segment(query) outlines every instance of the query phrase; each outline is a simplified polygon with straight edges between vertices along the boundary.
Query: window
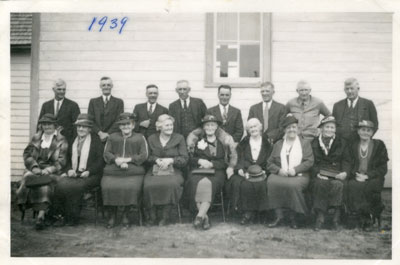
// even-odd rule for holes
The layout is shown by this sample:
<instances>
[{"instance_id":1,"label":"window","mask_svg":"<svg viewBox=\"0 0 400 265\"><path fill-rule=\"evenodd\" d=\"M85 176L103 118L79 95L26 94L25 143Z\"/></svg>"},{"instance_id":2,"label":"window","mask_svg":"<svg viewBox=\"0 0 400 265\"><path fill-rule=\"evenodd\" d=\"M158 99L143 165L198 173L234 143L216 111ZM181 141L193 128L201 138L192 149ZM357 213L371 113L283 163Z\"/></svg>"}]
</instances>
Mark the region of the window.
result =
<instances>
[{"instance_id":1,"label":"window","mask_svg":"<svg viewBox=\"0 0 400 265\"><path fill-rule=\"evenodd\" d=\"M255 86L261 82L270 80L270 15L259 13L216 13L207 15L206 56L206 86L213 87L223 83L238 87L250 87Z\"/></svg>"}]
</instances>

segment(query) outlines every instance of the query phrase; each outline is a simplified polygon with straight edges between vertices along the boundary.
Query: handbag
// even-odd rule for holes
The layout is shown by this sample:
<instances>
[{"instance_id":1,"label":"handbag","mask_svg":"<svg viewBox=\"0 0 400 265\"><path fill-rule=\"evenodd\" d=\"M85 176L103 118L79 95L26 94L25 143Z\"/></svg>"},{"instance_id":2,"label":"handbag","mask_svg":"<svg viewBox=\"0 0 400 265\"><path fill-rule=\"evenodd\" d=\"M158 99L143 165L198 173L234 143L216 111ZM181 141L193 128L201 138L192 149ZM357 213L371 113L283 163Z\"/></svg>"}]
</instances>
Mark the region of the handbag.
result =
<instances>
[{"instance_id":1,"label":"handbag","mask_svg":"<svg viewBox=\"0 0 400 265\"><path fill-rule=\"evenodd\" d=\"M156 164L154 164L153 169L153 175L157 176L170 175L174 173L174 169L172 164L171 164L166 168L168 169L162 169Z\"/></svg>"},{"instance_id":2,"label":"handbag","mask_svg":"<svg viewBox=\"0 0 400 265\"><path fill-rule=\"evenodd\" d=\"M25 186L29 188L33 188L47 185L51 183L52 182L52 178L48 175L28 175L25 180Z\"/></svg>"},{"instance_id":3,"label":"handbag","mask_svg":"<svg viewBox=\"0 0 400 265\"><path fill-rule=\"evenodd\" d=\"M320 169L319 174L322 176L330 178L335 178L337 174L341 173L340 172L336 170L328 169Z\"/></svg>"},{"instance_id":4,"label":"handbag","mask_svg":"<svg viewBox=\"0 0 400 265\"><path fill-rule=\"evenodd\" d=\"M215 169L197 168L199 169L194 169L192 172L192 174L205 175L215 175Z\"/></svg>"}]
</instances>

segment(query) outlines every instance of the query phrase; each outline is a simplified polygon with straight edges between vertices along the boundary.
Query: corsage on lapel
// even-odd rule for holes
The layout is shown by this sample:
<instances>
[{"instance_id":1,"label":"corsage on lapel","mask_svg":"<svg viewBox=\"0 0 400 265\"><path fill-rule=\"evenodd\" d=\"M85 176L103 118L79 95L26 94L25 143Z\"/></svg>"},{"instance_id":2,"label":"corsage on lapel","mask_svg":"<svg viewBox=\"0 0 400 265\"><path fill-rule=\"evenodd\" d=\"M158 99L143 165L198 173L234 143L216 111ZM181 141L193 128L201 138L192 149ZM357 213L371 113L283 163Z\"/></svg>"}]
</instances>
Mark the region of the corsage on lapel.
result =
<instances>
[{"instance_id":1,"label":"corsage on lapel","mask_svg":"<svg viewBox=\"0 0 400 265\"><path fill-rule=\"evenodd\" d=\"M206 141L203 139L201 139L197 144L197 148L200 150L204 150L206 149L208 145Z\"/></svg>"}]
</instances>

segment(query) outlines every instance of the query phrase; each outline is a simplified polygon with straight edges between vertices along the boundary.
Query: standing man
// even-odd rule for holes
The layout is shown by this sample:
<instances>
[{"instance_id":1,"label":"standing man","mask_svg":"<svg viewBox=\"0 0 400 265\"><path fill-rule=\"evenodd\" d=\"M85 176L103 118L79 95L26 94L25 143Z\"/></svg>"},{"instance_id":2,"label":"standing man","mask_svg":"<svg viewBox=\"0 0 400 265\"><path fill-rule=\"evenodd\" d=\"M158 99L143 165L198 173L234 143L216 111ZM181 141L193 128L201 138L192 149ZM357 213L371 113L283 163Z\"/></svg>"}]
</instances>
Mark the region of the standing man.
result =
<instances>
[{"instance_id":1,"label":"standing man","mask_svg":"<svg viewBox=\"0 0 400 265\"><path fill-rule=\"evenodd\" d=\"M344 90L346 94L347 98L340 101L334 104L333 109L333 115L337 122L337 134L349 141L354 140L357 136L357 127L359 122L363 120L370 120L375 124L376 132L378 128L378 121L377 112L374 104L372 101L358 96L360 88L357 79L353 78L347 78L344 83Z\"/></svg>"},{"instance_id":2,"label":"standing man","mask_svg":"<svg viewBox=\"0 0 400 265\"><path fill-rule=\"evenodd\" d=\"M43 103L39 116L39 120L47 113L53 114L57 119L58 125L63 127L61 134L64 135L67 140L69 145L71 145L74 138L75 131L73 125L77 118L80 113L80 109L77 103L65 97L66 91L66 82L61 79L57 79L53 84L54 99L48 101Z\"/></svg>"},{"instance_id":3,"label":"standing man","mask_svg":"<svg viewBox=\"0 0 400 265\"><path fill-rule=\"evenodd\" d=\"M310 95L311 92L311 88L308 82L302 80L298 82L296 90L299 96L290 100L286 105L287 112L293 114L298 121L299 130L299 134L303 139L310 140L319 135L318 126L320 122L320 115L323 115L325 117L331 115L330 111L323 102L323 101L317 98Z\"/></svg>"},{"instance_id":4,"label":"standing man","mask_svg":"<svg viewBox=\"0 0 400 265\"><path fill-rule=\"evenodd\" d=\"M111 133L119 131L117 124L115 123L117 120L120 114L124 112L124 104L123 100L112 96L111 91L113 87L113 83L111 77L102 77L100 81L100 88L102 92L102 96L95 98L90 99L88 110L88 114L94 118L93 132L97 133L104 144Z\"/></svg>"},{"instance_id":5,"label":"standing man","mask_svg":"<svg viewBox=\"0 0 400 265\"><path fill-rule=\"evenodd\" d=\"M284 118L286 114L286 110L284 105L273 100L273 96L275 92L274 85L270 82L263 82L260 87L261 96L263 101L250 107L248 118L248 120L252 118L256 118L262 123L264 135L268 136L269 142L274 143L281 138L282 130L280 127L280 123Z\"/></svg>"},{"instance_id":6,"label":"standing man","mask_svg":"<svg viewBox=\"0 0 400 265\"><path fill-rule=\"evenodd\" d=\"M216 117L223 122L221 128L231 135L236 143L239 143L243 135L244 130L243 126L243 122L241 112L239 109L234 107L229 104L231 97L231 87L228 85L221 85L218 89L219 104L207 110L207 114L210 114Z\"/></svg>"},{"instance_id":7,"label":"standing man","mask_svg":"<svg viewBox=\"0 0 400 265\"><path fill-rule=\"evenodd\" d=\"M191 97L189 95L191 89L187 80L179 80L177 83L176 91L179 97L179 99L173 102L169 106L169 114L175 119L174 128L174 132L182 134L186 138L190 132L199 127L201 127L201 119L205 116L207 108L202 99Z\"/></svg>"},{"instance_id":8,"label":"standing man","mask_svg":"<svg viewBox=\"0 0 400 265\"><path fill-rule=\"evenodd\" d=\"M157 103L159 92L158 88L155 84L151 84L146 87L146 96L148 100L146 103L138 104L134 107L134 111L133 111L137 118L137 122L138 126L135 127L135 131L143 134L146 139L151 135L157 132L155 124L159 116L163 114L168 114L168 109L161 105Z\"/></svg>"}]
</instances>

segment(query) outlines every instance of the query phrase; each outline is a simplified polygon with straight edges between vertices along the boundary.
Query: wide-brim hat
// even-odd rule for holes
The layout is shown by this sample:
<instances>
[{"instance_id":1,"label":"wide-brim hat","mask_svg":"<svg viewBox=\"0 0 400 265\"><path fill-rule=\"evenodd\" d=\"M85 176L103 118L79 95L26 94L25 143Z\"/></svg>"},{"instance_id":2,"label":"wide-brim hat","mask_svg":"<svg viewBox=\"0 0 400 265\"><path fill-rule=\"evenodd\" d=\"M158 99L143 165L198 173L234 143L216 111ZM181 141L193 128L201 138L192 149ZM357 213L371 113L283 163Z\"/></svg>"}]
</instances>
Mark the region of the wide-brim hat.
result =
<instances>
[{"instance_id":1,"label":"wide-brim hat","mask_svg":"<svg viewBox=\"0 0 400 265\"><path fill-rule=\"evenodd\" d=\"M298 121L292 114L288 114L283 120L281 124L282 127L285 128L290 125L296 123L297 125Z\"/></svg>"},{"instance_id":2,"label":"wide-brim hat","mask_svg":"<svg viewBox=\"0 0 400 265\"><path fill-rule=\"evenodd\" d=\"M259 165L251 165L247 170L249 177L247 180L251 182L258 182L262 181L266 179L266 175L265 173Z\"/></svg>"},{"instance_id":3,"label":"wide-brim hat","mask_svg":"<svg viewBox=\"0 0 400 265\"><path fill-rule=\"evenodd\" d=\"M116 124L120 125L121 124L126 124L132 122L130 121L135 121L136 117L137 116L133 113L132 113L125 112L120 114L117 121L116 120Z\"/></svg>"},{"instance_id":4,"label":"wide-brim hat","mask_svg":"<svg viewBox=\"0 0 400 265\"><path fill-rule=\"evenodd\" d=\"M323 126L325 124L330 123L334 123L335 125L337 124L336 119L332 116L328 116L323 119L321 121L318 127L319 128Z\"/></svg>"},{"instance_id":5,"label":"wide-brim hat","mask_svg":"<svg viewBox=\"0 0 400 265\"><path fill-rule=\"evenodd\" d=\"M376 129L375 124L371 121L367 120L363 120L359 122L357 127L359 128L364 127L371 128L375 130Z\"/></svg>"},{"instance_id":6,"label":"wide-brim hat","mask_svg":"<svg viewBox=\"0 0 400 265\"><path fill-rule=\"evenodd\" d=\"M223 124L221 123L223 122L218 119L213 115L207 115L201 120L201 124L203 125L208 122L214 122L218 124L219 125Z\"/></svg>"},{"instance_id":7,"label":"wide-brim hat","mask_svg":"<svg viewBox=\"0 0 400 265\"><path fill-rule=\"evenodd\" d=\"M93 120L91 116L87 114L79 114L79 115L75 123L73 123L77 126L93 127Z\"/></svg>"},{"instance_id":8,"label":"wide-brim hat","mask_svg":"<svg viewBox=\"0 0 400 265\"><path fill-rule=\"evenodd\" d=\"M38 123L41 124L46 123L53 124L57 124L57 119L54 115L50 113L48 113L44 114L39 120Z\"/></svg>"}]
</instances>

